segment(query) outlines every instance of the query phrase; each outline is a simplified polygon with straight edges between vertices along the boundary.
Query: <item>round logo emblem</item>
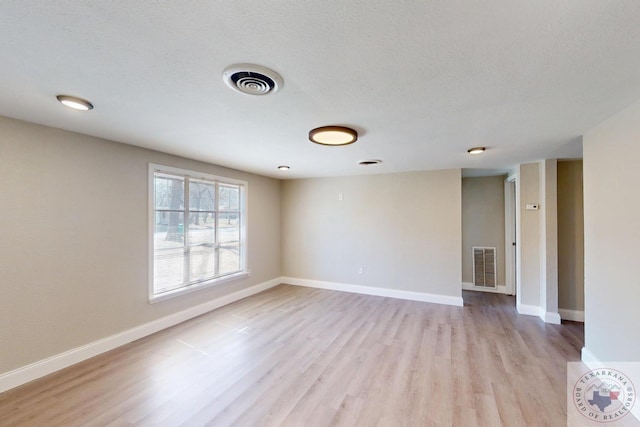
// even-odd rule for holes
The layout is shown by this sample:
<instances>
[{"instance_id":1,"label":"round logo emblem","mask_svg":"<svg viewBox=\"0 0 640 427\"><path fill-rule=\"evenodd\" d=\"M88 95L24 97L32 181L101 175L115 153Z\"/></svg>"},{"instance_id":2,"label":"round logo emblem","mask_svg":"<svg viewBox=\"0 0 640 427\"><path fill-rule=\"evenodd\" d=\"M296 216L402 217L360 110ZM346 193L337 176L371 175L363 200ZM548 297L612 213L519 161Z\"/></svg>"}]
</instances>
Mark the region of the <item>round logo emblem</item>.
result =
<instances>
[{"instance_id":1,"label":"round logo emblem","mask_svg":"<svg viewBox=\"0 0 640 427\"><path fill-rule=\"evenodd\" d=\"M630 379L623 372L613 369L604 368L592 370L582 375L575 384L573 392L573 400L576 407L583 416L593 421L606 423L616 421L629 414L636 400L636 390Z\"/></svg>"}]
</instances>

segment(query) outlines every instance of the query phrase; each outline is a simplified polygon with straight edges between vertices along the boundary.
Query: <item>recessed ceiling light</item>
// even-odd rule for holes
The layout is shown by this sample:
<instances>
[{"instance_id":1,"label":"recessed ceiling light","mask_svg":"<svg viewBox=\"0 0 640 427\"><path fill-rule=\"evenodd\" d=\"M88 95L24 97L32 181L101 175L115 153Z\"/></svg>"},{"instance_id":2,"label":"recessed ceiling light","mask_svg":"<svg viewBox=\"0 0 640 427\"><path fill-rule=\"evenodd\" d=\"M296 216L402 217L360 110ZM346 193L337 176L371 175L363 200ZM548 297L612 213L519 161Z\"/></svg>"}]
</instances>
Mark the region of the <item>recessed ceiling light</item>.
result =
<instances>
[{"instance_id":1,"label":"recessed ceiling light","mask_svg":"<svg viewBox=\"0 0 640 427\"><path fill-rule=\"evenodd\" d=\"M382 163L382 160L376 159L370 159L368 160L364 160L359 162L358 164L363 166L374 165Z\"/></svg>"},{"instance_id":2,"label":"recessed ceiling light","mask_svg":"<svg viewBox=\"0 0 640 427\"><path fill-rule=\"evenodd\" d=\"M290 169L290 167L285 165L280 165L282 166L278 166L277 168L282 171L286 171Z\"/></svg>"},{"instance_id":3,"label":"recessed ceiling light","mask_svg":"<svg viewBox=\"0 0 640 427\"><path fill-rule=\"evenodd\" d=\"M70 108L83 111L87 111L94 108L91 102L81 98L65 95L59 95L55 98L64 105Z\"/></svg>"},{"instance_id":4,"label":"recessed ceiling light","mask_svg":"<svg viewBox=\"0 0 640 427\"><path fill-rule=\"evenodd\" d=\"M339 126L325 126L312 129L309 133L309 140L317 144L335 146L347 145L355 142L358 136L356 131L350 128Z\"/></svg>"},{"instance_id":5,"label":"recessed ceiling light","mask_svg":"<svg viewBox=\"0 0 640 427\"><path fill-rule=\"evenodd\" d=\"M476 155L484 153L486 149L485 147L472 147L474 148L470 148L468 151L469 154Z\"/></svg>"}]
</instances>

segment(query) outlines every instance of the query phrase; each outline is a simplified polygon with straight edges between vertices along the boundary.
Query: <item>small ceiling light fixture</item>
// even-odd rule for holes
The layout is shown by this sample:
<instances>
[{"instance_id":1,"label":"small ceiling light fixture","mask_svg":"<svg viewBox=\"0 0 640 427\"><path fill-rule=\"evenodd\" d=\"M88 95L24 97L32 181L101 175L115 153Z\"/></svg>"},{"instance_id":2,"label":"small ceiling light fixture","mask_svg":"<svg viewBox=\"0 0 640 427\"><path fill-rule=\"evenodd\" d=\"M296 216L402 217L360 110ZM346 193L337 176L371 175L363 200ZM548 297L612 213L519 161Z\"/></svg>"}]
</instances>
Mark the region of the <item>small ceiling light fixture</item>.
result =
<instances>
[{"instance_id":1,"label":"small ceiling light fixture","mask_svg":"<svg viewBox=\"0 0 640 427\"><path fill-rule=\"evenodd\" d=\"M57 95L57 100L64 105L70 108L82 111L87 111L93 109L94 107L92 103L84 99L76 97L65 95Z\"/></svg>"},{"instance_id":2,"label":"small ceiling light fixture","mask_svg":"<svg viewBox=\"0 0 640 427\"><path fill-rule=\"evenodd\" d=\"M281 165L276 168L282 171L286 171L290 169L290 167L285 165Z\"/></svg>"},{"instance_id":3,"label":"small ceiling light fixture","mask_svg":"<svg viewBox=\"0 0 640 427\"><path fill-rule=\"evenodd\" d=\"M358 135L356 131L350 128L341 126L326 126L313 129L309 132L309 140L317 144L333 146L340 146L354 143L357 139Z\"/></svg>"},{"instance_id":4,"label":"small ceiling light fixture","mask_svg":"<svg viewBox=\"0 0 640 427\"><path fill-rule=\"evenodd\" d=\"M483 153L486 151L486 147L473 147L468 150L468 153L474 155L478 155Z\"/></svg>"},{"instance_id":5,"label":"small ceiling light fixture","mask_svg":"<svg viewBox=\"0 0 640 427\"><path fill-rule=\"evenodd\" d=\"M374 165L382 163L382 160L376 159L371 159L367 160L364 160L359 162L358 164L361 165L365 166Z\"/></svg>"}]
</instances>

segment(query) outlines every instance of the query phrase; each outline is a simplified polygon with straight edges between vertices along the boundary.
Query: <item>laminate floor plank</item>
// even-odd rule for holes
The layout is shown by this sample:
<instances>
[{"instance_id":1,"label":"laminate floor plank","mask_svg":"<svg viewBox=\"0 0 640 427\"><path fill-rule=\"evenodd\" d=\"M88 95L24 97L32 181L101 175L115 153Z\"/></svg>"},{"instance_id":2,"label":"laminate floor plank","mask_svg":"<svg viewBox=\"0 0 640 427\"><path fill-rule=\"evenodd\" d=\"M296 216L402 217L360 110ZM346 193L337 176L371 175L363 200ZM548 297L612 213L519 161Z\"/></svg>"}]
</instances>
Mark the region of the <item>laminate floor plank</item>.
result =
<instances>
[{"instance_id":1,"label":"laminate floor plank","mask_svg":"<svg viewBox=\"0 0 640 427\"><path fill-rule=\"evenodd\" d=\"M584 338L582 324L548 325L536 317L517 315L513 296L463 291L465 307L456 307L285 285L280 285L9 391L0 395L0 427L35 427L232 426L236 427L299 426L311 427L342 426L564 426L566 422L566 362L579 360Z\"/></svg>"}]
</instances>

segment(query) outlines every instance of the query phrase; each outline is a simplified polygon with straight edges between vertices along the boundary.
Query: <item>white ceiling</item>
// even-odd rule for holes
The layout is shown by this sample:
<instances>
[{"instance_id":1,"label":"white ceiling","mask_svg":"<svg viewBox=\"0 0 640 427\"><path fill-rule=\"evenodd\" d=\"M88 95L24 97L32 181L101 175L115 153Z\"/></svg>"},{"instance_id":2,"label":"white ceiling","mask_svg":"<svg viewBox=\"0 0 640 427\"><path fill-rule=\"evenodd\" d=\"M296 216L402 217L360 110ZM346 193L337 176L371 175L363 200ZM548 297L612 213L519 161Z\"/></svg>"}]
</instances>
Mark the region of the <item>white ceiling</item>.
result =
<instances>
[{"instance_id":1,"label":"white ceiling","mask_svg":"<svg viewBox=\"0 0 640 427\"><path fill-rule=\"evenodd\" d=\"M640 0L523 0L335 1L267 0L259 1L167 0L105 1L3 0L0 4L0 114L275 177L288 178L331 176L446 168L505 169L517 163L555 157L581 157L581 133L640 98ZM285 79L282 91L266 97L238 94L224 85L221 76L225 66L245 61L274 68ZM358 142L345 148L314 145L306 137L311 128L332 124L352 126L361 133ZM82 113L62 107L54 98L58 93L84 97L96 104L93 111ZM470 157L465 150L481 144L490 148L481 157ZM379 166L357 166L359 159L383 159ZM292 166L288 173L276 170L281 163Z\"/></svg>"}]
</instances>

